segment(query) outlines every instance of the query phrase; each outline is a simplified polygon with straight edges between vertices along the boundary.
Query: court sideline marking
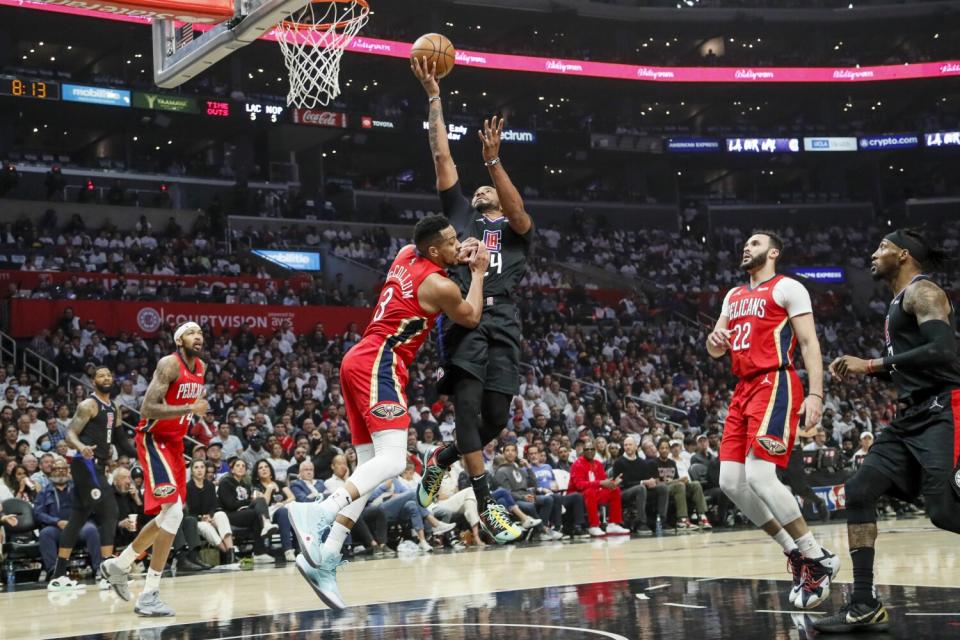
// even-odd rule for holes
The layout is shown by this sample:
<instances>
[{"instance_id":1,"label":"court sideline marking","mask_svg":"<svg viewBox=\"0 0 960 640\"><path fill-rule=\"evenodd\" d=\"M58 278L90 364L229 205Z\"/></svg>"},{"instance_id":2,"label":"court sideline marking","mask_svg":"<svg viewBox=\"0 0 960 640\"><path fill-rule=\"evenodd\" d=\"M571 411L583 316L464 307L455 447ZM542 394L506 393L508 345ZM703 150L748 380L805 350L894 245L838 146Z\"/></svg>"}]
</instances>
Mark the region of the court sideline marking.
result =
<instances>
[{"instance_id":1,"label":"court sideline marking","mask_svg":"<svg viewBox=\"0 0 960 640\"><path fill-rule=\"evenodd\" d=\"M367 625L361 626L349 626L329 628L323 631L339 633L369 629L389 629L435 627L449 628L482 627L531 628L542 629L550 629L592 634L612 640L630 640L619 634L600 630L562 626L528 624L516 623L428 623L424 624ZM288 632L277 631L254 634L247 634L220 638L220 640L244 640L250 638L261 638L286 635Z\"/></svg>"}]
</instances>

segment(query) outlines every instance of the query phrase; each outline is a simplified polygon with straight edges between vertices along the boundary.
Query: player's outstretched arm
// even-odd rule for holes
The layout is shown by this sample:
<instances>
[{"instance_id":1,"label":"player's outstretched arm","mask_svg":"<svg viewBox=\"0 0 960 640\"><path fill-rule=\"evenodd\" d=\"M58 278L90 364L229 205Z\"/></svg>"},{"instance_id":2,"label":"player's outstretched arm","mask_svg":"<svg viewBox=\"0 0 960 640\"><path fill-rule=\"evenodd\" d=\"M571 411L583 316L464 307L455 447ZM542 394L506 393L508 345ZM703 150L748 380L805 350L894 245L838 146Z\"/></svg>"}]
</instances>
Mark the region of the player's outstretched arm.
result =
<instances>
[{"instance_id":1,"label":"player's outstretched arm","mask_svg":"<svg viewBox=\"0 0 960 640\"><path fill-rule=\"evenodd\" d=\"M502 211L513 231L521 235L526 234L532 227L532 219L525 210L522 197L505 170L499 156L504 119L495 116L484 121L483 129L478 134L483 144L483 158L493 182L499 198Z\"/></svg>"},{"instance_id":2,"label":"player's outstretched arm","mask_svg":"<svg viewBox=\"0 0 960 640\"><path fill-rule=\"evenodd\" d=\"M140 411L141 416L146 419L163 419L179 417L192 413L205 414L208 409L207 401L202 398L190 405L168 405L165 400L166 393L169 387L179 376L179 360L173 355L169 355L160 359L153 377L147 390Z\"/></svg>"},{"instance_id":3,"label":"player's outstretched arm","mask_svg":"<svg viewBox=\"0 0 960 640\"><path fill-rule=\"evenodd\" d=\"M96 402L91 398L87 398L78 404L76 411L69 424L66 432L65 439L68 445L79 452L87 459L93 458L93 447L83 444L79 438L79 434L83 431L89 420L96 416L98 409Z\"/></svg>"},{"instance_id":4,"label":"player's outstretched arm","mask_svg":"<svg viewBox=\"0 0 960 640\"><path fill-rule=\"evenodd\" d=\"M476 252L468 262L472 278L466 298L462 298L459 287L450 279L438 274L430 275L422 284L418 295L422 305L428 308L439 309L457 324L470 329L474 328L480 323L483 307L483 281L489 262L489 253L484 245L478 243Z\"/></svg>"},{"instance_id":5,"label":"player's outstretched arm","mask_svg":"<svg viewBox=\"0 0 960 640\"><path fill-rule=\"evenodd\" d=\"M904 311L916 317L919 330L925 340L923 344L901 353L868 360L846 355L839 357L830 364L830 372L839 377L864 374L879 375L894 369L920 369L939 366L952 362L957 356L957 345L953 327L948 323L951 306L946 295L940 287L928 280L920 280L909 286L904 294L903 303Z\"/></svg>"},{"instance_id":6,"label":"player's outstretched arm","mask_svg":"<svg viewBox=\"0 0 960 640\"><path fill-rule=\"evenodd\" d=\"M802 354L808 378L808 392L800 411L805 417L805 426L809 428L819 424L823 408L823 360L818 338L816 334L814 319L812 312L792 317L790 322Z\"/></svg>"},{"instance_id":7,"label":"player's outstretched arm","mask_svg":"<svg viewBox=\"0 0 960 640\"><path fill-rule=\"evenodd\" d=\"M458 173L450 152L446 126L443 118L439 84L436 75L436 62L428 63L426 58L413 58L411 62L411 70L420 82L428 96L429 103L428 126L428 135L437 178L437 190L441 192L450 189L459 181Z\"/></svg>"}]
</instances>

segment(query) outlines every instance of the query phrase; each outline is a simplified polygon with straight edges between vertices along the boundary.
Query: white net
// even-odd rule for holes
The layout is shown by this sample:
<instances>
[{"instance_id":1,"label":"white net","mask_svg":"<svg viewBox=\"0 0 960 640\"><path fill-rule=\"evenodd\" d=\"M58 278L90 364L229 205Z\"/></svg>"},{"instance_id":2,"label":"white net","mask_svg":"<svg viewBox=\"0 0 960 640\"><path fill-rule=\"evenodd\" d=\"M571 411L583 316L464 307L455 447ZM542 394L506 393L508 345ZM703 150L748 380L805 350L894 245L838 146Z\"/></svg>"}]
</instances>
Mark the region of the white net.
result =
<instances>
[{"instance_id":1,"label":"white net","mask_svg":"<svg viewBox=\"0 0 960 640\"><path fill-rule=\"evenodd\" d=\"M357 33L367 22L369 15L369 6L364 0L314 0L305 7L294 12L289 18L278 25L275 31L289 74L290 87L287 100L289 105L304 108L312 108L319 104L325 106L340 94L339 74L341 58L346 47Z\"/></svg>"}]
</instances>

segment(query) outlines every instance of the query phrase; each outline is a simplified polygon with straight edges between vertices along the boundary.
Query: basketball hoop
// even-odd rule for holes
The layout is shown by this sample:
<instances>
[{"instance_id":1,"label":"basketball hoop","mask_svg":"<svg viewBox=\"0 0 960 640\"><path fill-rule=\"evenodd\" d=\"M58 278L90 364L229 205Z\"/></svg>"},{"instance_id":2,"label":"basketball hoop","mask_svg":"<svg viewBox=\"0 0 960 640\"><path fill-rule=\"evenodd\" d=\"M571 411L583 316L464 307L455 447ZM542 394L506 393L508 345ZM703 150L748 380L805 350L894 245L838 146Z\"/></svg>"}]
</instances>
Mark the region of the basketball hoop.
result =
<instances>
[{"instance_id":1,"label":"basketball hoop","mask_svg":"<svg viewBox=\"0 0 960 640\"><path fill-rule=\"evenodd\" d=\"M287 100L289 105L304 108L312 108L319 104L325 106L340 94L339 75L341 58L346 47L358 32L368 22L369 8L368 0L312 0L309 4L293 13L275 27L275 35L280 45L289 74L290 86Z\"/></svg>"}]
</instances>

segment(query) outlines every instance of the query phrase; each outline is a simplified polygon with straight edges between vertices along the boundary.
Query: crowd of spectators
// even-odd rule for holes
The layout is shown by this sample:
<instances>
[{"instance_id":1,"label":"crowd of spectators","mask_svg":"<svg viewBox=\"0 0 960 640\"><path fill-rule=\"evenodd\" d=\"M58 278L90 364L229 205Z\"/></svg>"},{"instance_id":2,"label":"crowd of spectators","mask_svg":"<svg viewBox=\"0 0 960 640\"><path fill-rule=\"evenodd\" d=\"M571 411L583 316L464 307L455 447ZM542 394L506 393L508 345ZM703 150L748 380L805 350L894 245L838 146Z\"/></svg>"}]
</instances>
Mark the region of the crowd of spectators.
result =
<instances>
[{"instance_id":1,"label":"crowd of spectators","mask_svg":"<svg viewBox=\"0 0 960 640\"><path fill-rule=\"evenodd\" d=\"M743 278L734 264L742 234L734 230L715 231L707 245L687 234L655 231L633 233L585 219L573 234L539 228L539 245L558 262L579 262L639 283L618 299L592 296L544 259L527 273L518 303L524 325L523 380L501 436L484 450L495 495L535 539L552 540L565 536L647 534L669 524L688 531L736 522L735 512L720 498L715 475L719 440L735 381L726 362L707 358L702 347L707 326L694 320L703 308L715 314L725 290ZM332 336L319 324L312 333L297 336L288 328L260 336L246 326L233 335L206 330L210 413L190 426L194 522L182 531L178 561L187 569L206 566L198 552L205 541L224 563L235 559L235 530L247 537L256 561L290 560L295 547L284 505L294 500L309 500L340 487L356 465L337 372L341 356L361 338L355 327ZM9 364L0 383L1 462L0 499L15 497L34 505L43 549L49 556L63 512L48 512L55 491L65 492L62 460L72 457L63 435L77 402L85 396L97 365L114 371L117 399L132 424L158 357L174 349L169 334L150 341L129 333L106 337L91 321L67 311L58 323L25 345L58 365L63 384L54 389ZM439 545L482 544L474 497L461 468L453 469L434 511L418 508L413 493L424 461L438 444L452 441L457 419L452 403L435 389L436 356L429 341L410 369L410 465L402 475L381 486L353 535L352 550L377 555L393 552L404 535L423 553ZM825 388L825 413L817 436L801 444L813 460L826 450L839 468L854 466L895 413L890 388L872 379L841 381L830 377ZM877 358L882 347L882 320L890 293L878 288L869 304L855 306L847 286L813 292L824 360L847 352ZM783 229L788 255L797 264L831 262L843 254L849 269L864 269L882 228ZM314 226L265 237L251 231L248 239L366 251L350 257L381 268L402 241L382 231L356 236L347 229ZM139 511L142 471L122 455L110 463L121 512L121 540L130 538L147 521ZM42 246L40 229L19 224L4 228L6 237ZM55 247L70 247L87 232L81 227L50 234ZM960 227L949 223L933 230L946 248L956 249ZM185 236L169 231L157 235L158 247ZM957 273L949 272L943 282L955 295Z\"/></svg>"}]
</instances>

